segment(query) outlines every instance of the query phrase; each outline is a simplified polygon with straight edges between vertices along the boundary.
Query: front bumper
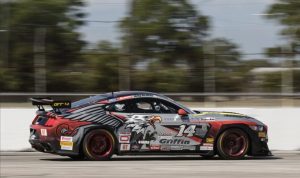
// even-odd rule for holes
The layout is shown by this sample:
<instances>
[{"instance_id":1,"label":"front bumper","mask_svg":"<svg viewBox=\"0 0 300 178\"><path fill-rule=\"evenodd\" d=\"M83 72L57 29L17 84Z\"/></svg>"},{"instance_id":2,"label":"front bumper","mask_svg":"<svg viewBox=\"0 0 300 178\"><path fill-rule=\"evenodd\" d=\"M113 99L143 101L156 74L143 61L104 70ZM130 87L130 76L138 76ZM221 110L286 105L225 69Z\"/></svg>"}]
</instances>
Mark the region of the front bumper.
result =
<instances>
[{"instance_id":1,"label":"front bumper","mask_svg":"<svg viewBox=\"0 0 300 178\"><path fill-rule=\"evenodd\" d=\"M261 132L259 132L253 131L251 135L250 133L251 139L251 145L249 153L249 155L254 156L273 156L271 152L268 147L268 140L267 131ZM262 133L264 134L261 134Z\"/></svg>"},{"instance_id":2,"label":"front bumper","mask_svg":"<svg viewBox=\"0 0 300 178\"><path fill-rule=\"evenodd\" d=\"M249 155L254 156L273 156L271 152L268 147L267 142L257 141L252 141L251 150L249 154Z\"/></svg>"}]
</instances>

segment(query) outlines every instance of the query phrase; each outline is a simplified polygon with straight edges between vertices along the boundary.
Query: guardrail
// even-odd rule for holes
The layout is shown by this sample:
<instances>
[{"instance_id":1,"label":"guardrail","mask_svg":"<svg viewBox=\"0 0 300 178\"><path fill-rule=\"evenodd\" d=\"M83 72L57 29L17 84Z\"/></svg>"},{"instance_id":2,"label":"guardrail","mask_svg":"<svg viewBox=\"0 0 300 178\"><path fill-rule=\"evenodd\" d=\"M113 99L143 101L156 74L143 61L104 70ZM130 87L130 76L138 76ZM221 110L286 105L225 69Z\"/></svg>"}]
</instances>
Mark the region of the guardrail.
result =
<instances>
[{"instance_id":1,"label":"guardrail","mask_svg":"<svg viewBox=\"0 0 300 178\"><path fill-rule=\"evenodd\" d=\"M203 101L208 98L212 101L214 101L213 97L221 97L229 99L243 97L248 97L269 98L273 99L275 98L279 99L284 98L296 99L300 99L300 93L240 93L189 93L183 92L185 93L171 93L167 92L165 93L160 93L176 100L180 100L182 101L186 100L191 101ZM28 102L30 97L52 97L56 99L65 99L76 100L95 95L101 94L103 93L0 93L0 102Z\"/></svg>"},{"instance_id":2,"label":"guardrail","mask_svg":"<svg viewBox=\"0 0 300 178\"><path fill-rule=\"evenodd\" d=\"M235 93L227 93L223 92L217 93L203 93L191 92L173 93L167 92L163 92L159 94L162 94L168 96L300 96L300 93L262 93L257 92L255 93L245 93L241 92ZM0 93L0 96L89 96L102 94L104 93Z\"/></svg>"}]
</instances>

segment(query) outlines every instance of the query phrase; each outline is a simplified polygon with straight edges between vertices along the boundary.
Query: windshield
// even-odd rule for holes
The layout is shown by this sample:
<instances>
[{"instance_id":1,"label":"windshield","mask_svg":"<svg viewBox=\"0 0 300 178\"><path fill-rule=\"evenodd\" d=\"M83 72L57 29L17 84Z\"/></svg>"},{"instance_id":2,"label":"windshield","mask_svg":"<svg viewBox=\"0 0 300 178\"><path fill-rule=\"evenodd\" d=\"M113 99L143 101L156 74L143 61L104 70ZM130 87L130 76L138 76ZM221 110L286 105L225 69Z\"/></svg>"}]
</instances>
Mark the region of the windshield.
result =
<instances>
[{"instance_id":1,"label":"windshield","mask_svg":"<svg viewBox=\"0 0 300 178\"><path fill-rule=\"evenodd\" d=\"M183 109L189 113L192 114L196 113L190 109L186 107L180 103L168 97L163 95L158 95L160 96L166 100L177 105L179 107Z\"/></svg>"}]
</instances>

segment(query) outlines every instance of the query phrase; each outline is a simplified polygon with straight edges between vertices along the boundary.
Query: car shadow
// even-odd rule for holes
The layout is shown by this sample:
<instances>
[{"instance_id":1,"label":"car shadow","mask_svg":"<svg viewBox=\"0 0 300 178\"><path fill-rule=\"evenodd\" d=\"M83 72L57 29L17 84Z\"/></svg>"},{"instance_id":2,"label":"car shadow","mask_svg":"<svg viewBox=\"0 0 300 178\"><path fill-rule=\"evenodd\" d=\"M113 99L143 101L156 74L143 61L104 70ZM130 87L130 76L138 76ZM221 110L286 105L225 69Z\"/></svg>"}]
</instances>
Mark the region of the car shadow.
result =
<instances>
[{"instance_id":1,"label":"car shadow","mask_svg":"<svg viewBox=\"0 0 300 178\"><path fill-rule=\"evenodd\" d=\"M170 157L164 156L120 156L114 156L113 158L108 161L186 161L191 160L200 161L220 160L227 161L217 156L212 158L206 158L199 156L172 156ZM237 161L256 160L270 160L283 159L282 157L272 156L261 156L257 157L246 157ZM46 161L71 161L90 161L85 159L83 160L76 160L66 157L57 157L53 158L43 158L39 160ZM236 161L234 160L227 160L230 161Z\"/></svg>"}]
</instances>

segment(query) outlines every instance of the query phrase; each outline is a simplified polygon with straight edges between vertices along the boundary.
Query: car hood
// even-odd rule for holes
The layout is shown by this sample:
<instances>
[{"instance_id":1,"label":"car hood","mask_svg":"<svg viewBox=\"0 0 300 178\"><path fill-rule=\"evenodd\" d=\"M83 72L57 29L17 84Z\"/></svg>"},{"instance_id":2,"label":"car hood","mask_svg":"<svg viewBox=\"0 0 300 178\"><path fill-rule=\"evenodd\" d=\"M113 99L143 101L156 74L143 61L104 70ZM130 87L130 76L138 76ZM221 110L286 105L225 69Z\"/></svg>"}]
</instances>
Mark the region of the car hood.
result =
<instances>
[{"instance_id":1,"label":"car hood","mask_svg":"<svg viewBox=\"0 0 300 178\"><path fill-rule=\"evenodd\" d=\"M192 118L195 118L203 120L212 121L243 121L254 122L259 125L265 125L260 121L254 118L243 114L232 112L226 112L208 111L194 111L198 113L192 115Z\"/></svg>"}]
</instances>

